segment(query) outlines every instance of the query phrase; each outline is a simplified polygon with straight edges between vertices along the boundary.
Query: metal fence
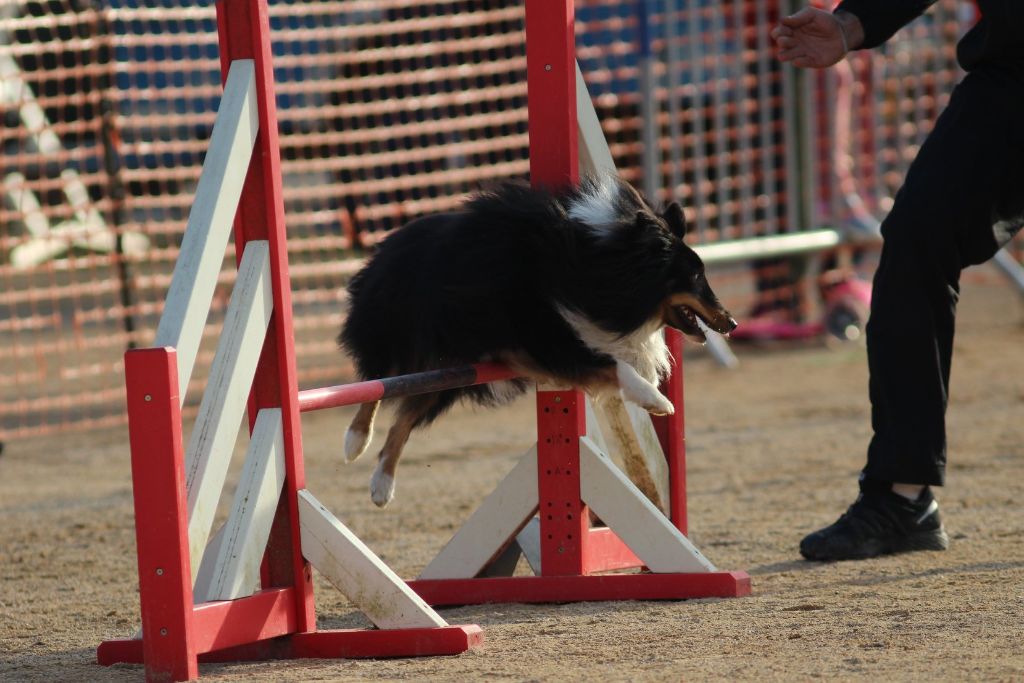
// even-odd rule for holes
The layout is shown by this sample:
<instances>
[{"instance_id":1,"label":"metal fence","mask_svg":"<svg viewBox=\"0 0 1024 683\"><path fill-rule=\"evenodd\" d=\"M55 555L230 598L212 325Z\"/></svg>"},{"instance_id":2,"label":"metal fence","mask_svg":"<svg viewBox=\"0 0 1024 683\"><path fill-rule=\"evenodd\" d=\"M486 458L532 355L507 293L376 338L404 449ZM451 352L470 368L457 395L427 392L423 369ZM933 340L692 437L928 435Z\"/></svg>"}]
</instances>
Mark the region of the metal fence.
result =
<instances>
[{"instance_id":1,"label":"metal fence","mask_svg":"<svg viewBox=\"0 0 1024 683\"><path fill-rule=\"evenodd\" d=\"M0 0L0 182L0 439L64 429L123 423L122 354L127 346L151 344L220 95L214 9L207 3L173 0ZM855 196L871 216L881 216L907 162L958 75L951 51L959 30L958 1L947 0L881 53L857 55L845 70L818 77L799 75L773 60L768 33L787 4L769 0L577 0L577 54L621 174L660 199L681 199L702 243L844 226L859 217ZM315 2L277 0L271 6L300 385L343 380L348 369L333 340L344 315L343 287L362 253L390 229L415 216L456 206L465 193L495 179L526 176L528 165L522 0L327 0ZM205 377L233 274L225 267L190 391ZM833 102L851 101L849 120Z\"/></svg>"}]
</instances>

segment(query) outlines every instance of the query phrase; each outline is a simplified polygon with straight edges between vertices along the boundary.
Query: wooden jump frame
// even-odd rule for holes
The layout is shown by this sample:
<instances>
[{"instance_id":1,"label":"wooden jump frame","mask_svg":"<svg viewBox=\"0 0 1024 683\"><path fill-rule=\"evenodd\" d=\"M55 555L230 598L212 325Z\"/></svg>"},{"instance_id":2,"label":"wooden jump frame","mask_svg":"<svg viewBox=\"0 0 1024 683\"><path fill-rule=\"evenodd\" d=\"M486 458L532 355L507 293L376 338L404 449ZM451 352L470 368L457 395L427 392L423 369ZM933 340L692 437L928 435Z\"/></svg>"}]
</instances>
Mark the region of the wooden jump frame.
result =
<instances>
[{"instance_id":1,"label":"wooden jump frame","mask_svg":"<svg viewBox=\"0 0 1024 683\"><path fill-rule=\"evenodd\" d=\"M667 340L676 364L664 390L677 408L675 417L651 419L641 410L613 399L594 410L578 389L537 391L538 441L415 582L404 583L305 488L299 412L514 378L509 368L484 364L298 392L268 18L266 0L218 0L216 8L225 89L154 347L127 352L125 364L143 631L136 638L103 642L96 653L99 664L145 663L147 681L197 679L198 662L285 658L392 657L459 653L483 641L479 626L450 626L428 605L450 604L734 596L749 593L749 578L744 572L719 572L686 540L685 471L682 411L681 335L670 331ZM555 187L579 181L578 157L587 169L613 168L574 59L572 0L526 0L531 171L533 183ZM234 227L238 275L198 416L186 448L180 412L230 232ZM316 567L367 615L378 630L317 631L311 569ZM251 437L241 478L227 522L218 533L210 534L239 425L247 415ZM668 472L663 485L642 493L606 454L627 450ZM539 576L508 577L522 551ZM600 575L595 572L647 566L651 573ZM591 528L590 506L609 527ZM577 105L584 115L577 138Z\"/></svg>"}]
</instances>

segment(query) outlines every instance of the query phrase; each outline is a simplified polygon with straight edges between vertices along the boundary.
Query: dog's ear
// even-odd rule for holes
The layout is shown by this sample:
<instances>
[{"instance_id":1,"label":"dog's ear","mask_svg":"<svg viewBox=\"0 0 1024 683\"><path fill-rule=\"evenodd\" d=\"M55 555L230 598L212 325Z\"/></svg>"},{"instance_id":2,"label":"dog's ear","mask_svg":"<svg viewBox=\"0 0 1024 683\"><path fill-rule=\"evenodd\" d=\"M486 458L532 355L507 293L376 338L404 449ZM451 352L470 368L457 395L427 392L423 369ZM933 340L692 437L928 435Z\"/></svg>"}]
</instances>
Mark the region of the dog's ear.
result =
<instances>
[{"instance_id":1,"label":"dog's ear","mask_svg":"<svg viewBox=\"0 0 1024 683\"><path fill-rule=\"evenodd\" d=\"M673 235L682 240L689 231L689 228L687 224L683 210L678 202L672 202L663 213L663 217Z\"/></svg>"}]
</instances>

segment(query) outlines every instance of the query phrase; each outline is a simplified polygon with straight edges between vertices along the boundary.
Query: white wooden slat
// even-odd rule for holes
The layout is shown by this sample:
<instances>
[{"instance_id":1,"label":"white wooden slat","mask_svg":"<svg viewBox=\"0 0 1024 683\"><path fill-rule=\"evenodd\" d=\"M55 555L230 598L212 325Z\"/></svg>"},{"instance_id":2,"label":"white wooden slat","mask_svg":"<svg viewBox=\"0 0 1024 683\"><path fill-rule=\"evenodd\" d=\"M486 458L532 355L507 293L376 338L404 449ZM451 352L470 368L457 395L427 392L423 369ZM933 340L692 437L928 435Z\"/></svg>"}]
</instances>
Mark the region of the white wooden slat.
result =
<instances>
[{"instance_id":1,"label":"white wooden slat","mask_svg":"<svg viewBox=\"0 0 1024 683\"><path fill-rule=\"evenodd\" d=\"M280 408L266 408L258 413L240 479L234 495L233 504L218 547L208 582L196 580L195 597L196 602L235 599L251 594L258 583L260 567L285 479L283 428Z\"/></svg>"},{"instance_id":2,"label":"white wooden slat","mask_svg":"<svg viewBox=\"0 0 1024 683\"><path fill-rule=\"evenodd\" d=\"M199 565L198 560L206 545L238 433L246 408L251 386L272 312L272 289L269 260L269 247L266 241L249 241L245 249L204 394L186 452L185 467L189 521L189 537L194 579Z\"/></svg>"},{"instance_id":3,"label":"white wooden slat","mask_svg":"<svg viewBox=\"0 0 1024 683\"><path fill-rule=\"evenodd\" d=\"M43 212L37 197L33 191L27 187L27 181L24 175L18 172L11 172L6 175L3 182L6 203L11 210L21 213L21 221L29 233L35 237L44 237L50 230L50 221Z\"/></svg>"},{"instance_id":4,"label":"white wooden slat","mask_svg":"<svg viewBox=\"0 0 1024 683\"><path fill-rule=\"evenodd\" d=\"M581 176L591 176L601 174L616 174L617 170L591 99L578 62L576 62L576 94L577 106L579 170Z\"/></svg>"},{"instance_id":5,"label":"white wooden slat","mask_svg":"<svg viewBox=\"0 0 1024 683\"><path fill-rule=\"evenodd\" d=\"M540 517L534 516L527 524L516 536L516 541L520 548L523 555L527 561L535 575L541 575L542 571L541 558L542 557L540 535Z\"/></svg>"},{"instance_id":6,"label":"white wooden slat","mask_svg":"<svg viewBox=\"0 0 1024 683\"><path fill-rule=\"evenodd\" d=\"M513 469L488 496L420 575L418 579L450 579L475 577L524 525L537 509L538 501L537 458L535 445L524 455Z\"/></svg>"},{"instance_id":7,"label":"white wooden slat","mask_svg":"<svg viewBox=\"0 0 1024 683\"><path fill-rule=\"evenodd\" d=\"M202 557L196 576L194 583L194 587L207 586L211 584L215 565L217 557L220 551L220 547L224 539L225 529L225 525L221 525L216 532L212 533ZM196 587L194 589L194 598L196 602L200 601L197 595ZM258 582L251 586L251 592L254 592L258 586Z\"/></svg>"},{"instance_id":8,"label":"white wooden slat","mask_svg":"<svg viewBox=\"0 0 1024 683\"><path fill-rule=\"evenodd\" d=\"M336 587L340 590L380 629L447 627L447 623L357 537L319 502L307 489L298 492L301 545L304 557Z\"/></svg>"},{"instance_id":9,"label":"white wooden slat","mask_svg":"<svg viewBox=\"0 0 1024 683\"><path fill-rule=\"evenodd\" d=\"M595 512L654 573L699 573L715 571L714 565L637 489L614 463L586 436L580 439L580 482L582 498Z\"/></svg>"},{"instance_id":10,"label":"white wooden slat","mask_svg":"<svg viewBox=\"0 0 1024 683\"><path fill-rule=\"evenodd\" d=\"M596 422L605 443L596 442L597 447L612 458L613 462L628 475L631 480L655 506L667 513L667 505L669 498L669 471L662 447L649 415L644 409L625 401L617 394L603 398L595 407Z\"/></svg>"},{"instance_id":11,"label":"white wooden slat","mask_svg":"<svg viewBox=\"0 0 1024 683\"><path fill-rule=\"evenodd\" d=\"M173 346L177 351L180 398L183 403L221 266L224 257L258 129L257 107L253 60L235 60L231 65L182 243L156 336L155 346Z\"/></svg>"}]
</instances>

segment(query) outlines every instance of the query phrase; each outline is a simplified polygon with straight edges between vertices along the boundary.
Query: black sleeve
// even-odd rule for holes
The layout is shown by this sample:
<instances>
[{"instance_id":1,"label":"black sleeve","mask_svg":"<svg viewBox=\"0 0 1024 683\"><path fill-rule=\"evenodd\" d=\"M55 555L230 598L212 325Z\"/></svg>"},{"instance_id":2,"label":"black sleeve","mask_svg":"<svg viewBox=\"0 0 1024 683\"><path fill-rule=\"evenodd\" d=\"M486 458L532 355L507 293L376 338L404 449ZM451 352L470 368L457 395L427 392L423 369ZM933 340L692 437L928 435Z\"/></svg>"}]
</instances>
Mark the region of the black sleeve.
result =
<instances>
[{"instance_id":1,"label":"black sleeve","mask_svg":"<svg viewBox=\"0 0 1024 683\"><path fill-rule=\"evenodd\" d=\"M925 12L925 11L938 0L843 0L834 11L850 12L859 19L863 27L865 35L864 43L860 47L865 49L880 46L901 28Z\"/></svg>"}]
</instances>

